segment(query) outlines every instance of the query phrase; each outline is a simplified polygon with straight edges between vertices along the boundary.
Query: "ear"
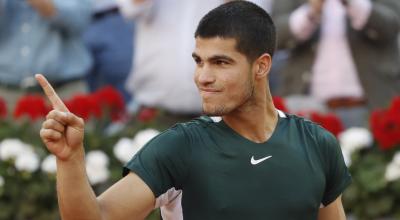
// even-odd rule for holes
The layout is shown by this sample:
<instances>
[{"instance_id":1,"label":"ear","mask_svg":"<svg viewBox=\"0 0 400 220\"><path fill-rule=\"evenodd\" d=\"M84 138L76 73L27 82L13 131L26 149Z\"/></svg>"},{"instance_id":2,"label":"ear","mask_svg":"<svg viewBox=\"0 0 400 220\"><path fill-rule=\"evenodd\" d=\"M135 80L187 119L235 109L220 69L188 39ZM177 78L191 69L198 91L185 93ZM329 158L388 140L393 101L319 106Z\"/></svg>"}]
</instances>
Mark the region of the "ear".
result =
<instances>
[{"instance_id":1,"label":"ear","mask_svg":"<svg viewBox=\"0 0 400 220\"><path fill-rule=\"evenodd\" d=\"M255 75L256 78L258 79L265 78L268 74L271 68L272 63L272 59L270 55L271 54L265 53L258 58L254 61Z\"/></svg>"}]
</instances>

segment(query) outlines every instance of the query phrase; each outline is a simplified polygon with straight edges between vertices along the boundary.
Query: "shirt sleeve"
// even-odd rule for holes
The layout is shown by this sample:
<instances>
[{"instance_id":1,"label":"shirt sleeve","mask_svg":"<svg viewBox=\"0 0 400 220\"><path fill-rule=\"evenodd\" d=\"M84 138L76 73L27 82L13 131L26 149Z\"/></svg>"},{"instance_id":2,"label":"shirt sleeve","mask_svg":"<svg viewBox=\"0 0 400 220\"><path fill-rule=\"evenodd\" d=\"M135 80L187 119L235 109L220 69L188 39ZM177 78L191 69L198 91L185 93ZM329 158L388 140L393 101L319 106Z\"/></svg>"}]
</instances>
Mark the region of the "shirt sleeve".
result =
<instances>
[{"instance_id":1,"label":"shirt sleeve","mask_svg":"<svg viewBox=\"0 0 400 220\"><path fill-rule=\"evenodd\" d=\"M368 7L368 2L365 6L366 8L370 7L371 9L365 10L364 17L367 16L366 21L361 20L360 24L361 30L358 31L368 39L374 42L387 44L389 42L397 41L398 35L400 28L400 1L396 0L386 0L384 1L371 1L371 3ZM355 21L352 20L353 26ZM364 10L360 8L359 10ZM361 1L365 3L365 1Z\"/></svg>"},{"instance_id":2,"label":"shirt sleeve","mask_svg":"<svg viewBox=\"0 0 400 220\"><path fill-rule=\"evenodd\" d=\"M314 21L309 17L310 11L310 7L307 3L298 8L294 11L291 14L289 18L289 25L290 29L295 37L299 40L301 41L305 41L309 39L317 29L319 25L319 22L315 21Z\"/></svg>"},{"instance_id":3,"label":"shirt sleeve","mask_svg":"<svg viewBox=\"0 0 400 220\"><path fill-rule=\"evenodd\" d=\"M89 23L91 18L93 0L53 0L53 3L56 10L56 15L50 19L52 23L55 26L65 30L65 31L75 33L82 33L85 29Z\"/></svg>"},{"instance_id":4,"label":"shirt sleeve","mask_svg":"<svg viewBox=\"0 0 400 220\"><path fill-rule=\"evenodd\" d=\"M357 30L361 30L365 26L368 21L372 8L372 2L369 0L350 0L347 9L351 22L352 27Z\"/></svg>"},{"instance_id":5,"label":"shirt sleeve","mask_svg":"<svg viewBox=\"0 0 400 220\"><path fill-rule=\"evenodd\" d=\"M153 7L154 7L154 0L147 0L142 3L138 4L140 3L135 4L132 0L116 0L116 2L120 10L122 15L127 19L131 20L135 19L135 21L148 18L151 16Z\"/></svg>"},{"instance_id":6,"label":"shirt sleeve","mask_svg":"<svg viewBox=\"0 0 400 220\"><path fill-rule=\"evenodd\" d=\"M325 162L325 169L326 185L324 194L322 199L322 203L325 207L328 205L339 197L351 182L351 176L345 164L342 153L341 149L337 140L330 132L324 131L321 136L320 144L321 144L324 150Z\"/></svg>"},{"instance_id":7,"label":"shirt sleeve","mask_svg":"<svg viewBox=\"0 0 400 220\"><path fill-rule=\"evenodd\" d=\"M188 174L188 165L187 161L191 158L190 153L189 142L186 135L183 130L179 125L175 125L175 126L160 134L149 142L130 160L124 168L123 174L125 175L132 171L136 174L146 183L153 192L156 198L168 191L170 188L182 189L183 182Z\"/></svg>"}]
</instances>

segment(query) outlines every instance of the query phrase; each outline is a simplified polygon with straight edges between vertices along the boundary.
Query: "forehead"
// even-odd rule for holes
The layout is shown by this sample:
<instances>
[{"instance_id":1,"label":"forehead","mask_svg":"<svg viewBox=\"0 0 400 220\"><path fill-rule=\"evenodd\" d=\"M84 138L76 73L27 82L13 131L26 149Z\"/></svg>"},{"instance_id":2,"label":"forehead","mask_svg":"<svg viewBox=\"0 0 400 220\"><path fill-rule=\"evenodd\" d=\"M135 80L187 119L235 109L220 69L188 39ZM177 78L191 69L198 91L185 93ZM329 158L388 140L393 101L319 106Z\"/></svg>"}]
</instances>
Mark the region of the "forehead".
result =
<instances>
[{"instance_id":1,"label":"forehead","mask_svg":"<svg viewBox=\"0 0 400 220\"><path fill-rule=\"evenodd\" d=\"M235 39L233 38L223 38L219 37L207 38L196 37L196 40L195 38L196 43L194 53L199 56L202 57L208 57L216 55L226 55L234 57L239 56L244 56L238 51L237 50L237 44Z\"/></svg>"}]
</instances>

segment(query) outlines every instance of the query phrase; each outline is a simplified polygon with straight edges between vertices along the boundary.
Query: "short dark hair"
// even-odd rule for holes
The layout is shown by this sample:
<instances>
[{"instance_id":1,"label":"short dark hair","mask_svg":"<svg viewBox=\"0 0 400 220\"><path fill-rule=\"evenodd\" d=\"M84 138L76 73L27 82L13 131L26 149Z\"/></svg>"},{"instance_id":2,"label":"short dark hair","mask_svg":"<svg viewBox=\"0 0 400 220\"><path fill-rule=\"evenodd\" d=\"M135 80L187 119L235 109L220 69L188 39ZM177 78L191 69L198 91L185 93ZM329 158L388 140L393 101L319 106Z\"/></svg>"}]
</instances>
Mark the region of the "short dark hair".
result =
<instances>
[{"instance_id":1,"label":"short dark hair","mask_svg":"<svg viewBox=\"0 0 400 220\"><path fill-rule=\"evenodd\" d=\"M233 1L221 5L207 13L200 21L195 33L195 37L206 38L220 37L223 38L234 38L237 44L236 46L238 51L246 56L249 61L253 61L266 52L272 56L276 47L276 33L275 26L269 14L263 9L253 3L245 1Z\"/></svg>"}]
</instances>

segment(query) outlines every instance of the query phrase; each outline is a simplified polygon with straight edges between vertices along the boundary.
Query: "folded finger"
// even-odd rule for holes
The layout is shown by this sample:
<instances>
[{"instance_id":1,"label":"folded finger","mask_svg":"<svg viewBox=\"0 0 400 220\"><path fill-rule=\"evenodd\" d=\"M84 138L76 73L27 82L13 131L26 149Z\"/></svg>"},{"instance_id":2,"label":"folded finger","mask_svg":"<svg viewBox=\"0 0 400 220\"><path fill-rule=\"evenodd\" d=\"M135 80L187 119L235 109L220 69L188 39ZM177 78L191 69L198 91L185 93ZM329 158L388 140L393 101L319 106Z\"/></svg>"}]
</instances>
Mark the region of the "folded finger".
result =
<instances>
[{"instance_id":1,"label":"folded finger","mask_svg":"<svg viewBox=\"0 0 400 220\"><path fill-rule=\"evenodd\" d=\"M46 129L52 129L57 131L61 133L63 133L65 130L65 125L54 119L47 119L43 124L43 126L42 127Z\"/></svg>"},{"instance_id":2,"label":"folded finger","mask_svg":"<svg viewBox=\"0 0 400 220\"><path fill-rule=\"evenodd\" d=\"M48 129L42 128L40 131L40 135L42 139L47 140L56 141L61 139L62 137L62 133L61 133L57 131L52 129Z\"/></svg>"}]
</instances>

